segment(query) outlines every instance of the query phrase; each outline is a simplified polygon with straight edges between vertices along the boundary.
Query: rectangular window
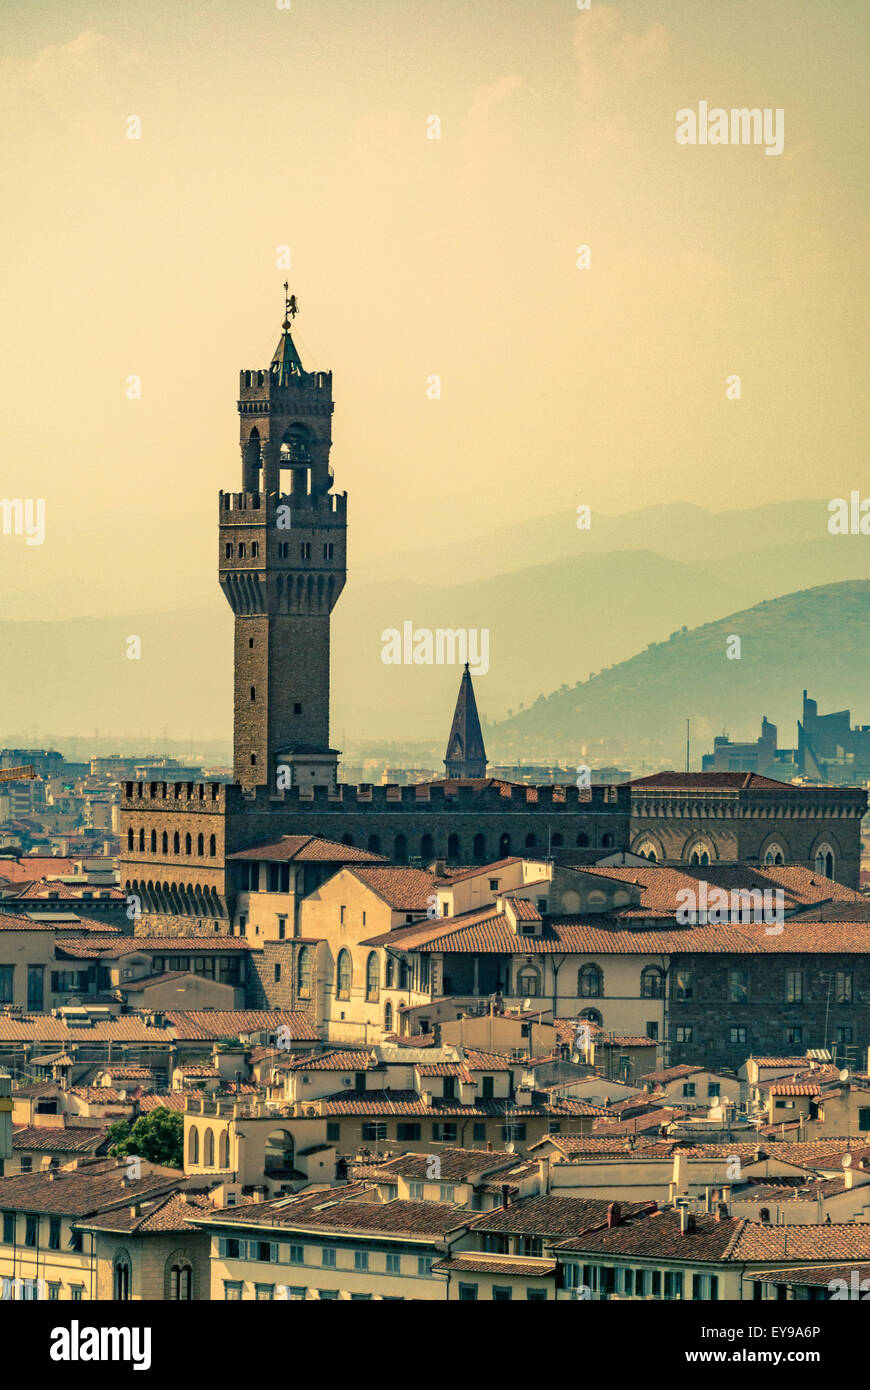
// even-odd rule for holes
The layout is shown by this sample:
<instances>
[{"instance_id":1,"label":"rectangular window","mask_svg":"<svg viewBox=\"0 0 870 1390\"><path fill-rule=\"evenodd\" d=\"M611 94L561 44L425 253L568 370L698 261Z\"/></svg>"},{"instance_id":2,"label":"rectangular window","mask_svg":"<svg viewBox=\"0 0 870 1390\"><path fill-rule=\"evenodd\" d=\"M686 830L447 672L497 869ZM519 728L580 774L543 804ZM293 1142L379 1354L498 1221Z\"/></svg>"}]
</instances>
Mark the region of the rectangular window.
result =
<instances>
[{"instance_id":1,"label":"rectangular window","mask_svg":"<svg viewBox=\"0 0 870 1390\"><path fill-rule=\"evenodd\" d=\"M478 1296L478 1286L475 1284L459 1283L459 1301L476 1301Z\"/></svg>"},{"instance_id":2,"label":"rectangular window","mask_svg":"<svg viewBox=\"0 0 870 1390\"><path fill-rule=\"evenodd\" d=\"M696 1094L696 1088L695 1083L684 1083L682 1089L683 1098L694 1098Z\"/></svg>"},{"instance_id":3,"label":"rectangular window","mask_svg":"<svg viewBox=\"0 0 870 1390\"><path fill-rule=\"evenodd\" d=\"M52 1217L49 1224L49 1248L55 1250L60 1250L61 1228L61 1222L60 1218Z\"/></svg>"},{"instance_id":4,"label":"rectangular window","mask_svg":"<svg viewBox=\"0 0 870 1390\"><path fill-rule=\"evenodd\" d=\"M34 1214L27 1214L26 1218L25 1241L25 1245L29 1247L34 1247L37 1245L38 1233L38 1217Z\"/></svg>"},{"instance_id":5,"label":"rectangular window","mask_svg":"<svg viewBox=\"0 0 870 1390\"><path fill-rule=\"evenodd\" d=\"M0 965L0 1004L8 1003L10 1004L14 1002L13 989L14 967L10 965Z\"/></svg>"},{"instance_id":6,"label":"rectangular window","mask_svg":"<svg viewBox=\"0 0 870 1390\"><path fill-rule=\"evenodd\" d=\"M354 1267L357 1272L367 1272L369 1268L369 1256L367 1251L356 1251L354 1254Z\"/></svg>"},{"instance_id":7,"label":"rectangular window","mask_svg":"<svg viewBox=\"0 0 870 1390\"><path fill-rule=\"evenodd\" d=\"M387 1134L387 1127L385 1122L365 1122L362 1126L362 1140L366 1142L376 1142L386 1140Z\"/></svg>"},{"instance_id":8,"label":"rectangular window","mask_svg":"<svg viewBox=\"0 0 870 1390\"><path fill-rule=\"evenodd\" d=\"M421 1125L418 1123L406 1123L397 1123L396 1134L397 1140L412 1141L418 1141L421 1136Z\"/></svg>"},{"instance_id":9,"label":"rectangular window","mask_svg":"<svg viewBox=\"0 0 870 1390\"><path fill-rule=\"evenodd\" d=\"M486 1124L483 1122L477 1122L473 1124L473 1142L477 1143L486 1142Z\"/></svg>"},{"instance_id":10,"label":"rectangular window","mask_svg":"<svg viewBox=\"0 0 870 1390\"><path fill-rule=\"evenodd\" d=\"M664 1299L682 1299L683 1295L683 1273L680 1271L665 1271L664 1282Z\"/></svg>"},{"instance_id":11,"label":"rectangular window","mask_svg":"<svg viewBox=\"0 0 870 1390\"><path fill-rule=\"evenodd\" d=\"M709 1082L708 1084L707 1093L709 1098L720 1098L721 1084L717 1082Z\"/></svg>"},{"instance_id":12,"label":"rectangular window","mask_svg":"<svg viewBox=\"0 0 870 1390\"><path fill-rule=\"evenodd\" d=\"M494 1076L483 1076L481 1080L481 1099L494 1099Z\"/></svg>"},{"instance_id":13,"label":"rectangular window","mask_svg":"<svg viewBox=\"0 0 870 1390\"><path fill-rule=\"evenodd\" d=\"M48 1293L49 1301L59 1301L61 1287L60 1283L50 1283L48 1286Z\"/></svg>"},{"instance_id":14,"label":"rectangular window","mask_svg":"<svg viewBox=\"0 0 870 1390\"><path fill-rule=\"evenodd\" d=\"M279 940L284 940L286 936L286 916L278 916L278 934Z\"/></svg>"},{"instance_id":15,"label":"rectangular window","mask_svg":"<svg viewBox=\"0 0 870 1390\"><path fill-rule=\"evenodd\" d=\"M44 974L44 967L29 965L27 969L27 1009L31 1012L42 1012L44 1004L44 992L43 988Z\"/></svg>"},{"instance_id":16,"label":"rectangular window","mask_svg":"<svg viewBox=\"0 0 870 1390\"><path fill-rule=\"evenodd\" d=\"M447 1076L443 1078L443 1098L448 1099L455 1099L456 1095L456 1078L452 1076Z\"/></svg>"},{"instance_id":17,"label":"rectangular window","mask_svg":"<svg viewBox=\"0 0 870 1390\"><path fill-rule=\"evenodd\" d=\"M523 1122L510 1122L502 1127L502 1140L508 1142L525 1142L526 1136L526 1124Z\"/></svg>"},{"instance_id":18,"label":"rectangular window","mask_svg":"<svg viewBox=\"0 0 870 1390\"><path fill-rule=\"evenodd\" d=\"M437 1142L453 1144L456 1142L457 1134L457 1125L453 1122L437 1122L433 1124L433 1140Z\"/></svg>"},{"instance_id":19,"label":"rectangular window","mask_svg":"<svg viewBox=\"0 0 870 1390\"><path fill-rule=\"evenodd\" d=\"M80 1254L83 1250L83 1232L76 1230L72 1230L68 1244L70 1250Z\"/></svg>"},{"instance_id":20,"label":"rectangular window","mask_svg":"<svg viewBox=\"0 0 870 1390\"><path fill-rule=\"evenodd\" d=\"M731 1044L745 1044L747 1041L747 1028L742 1026L732 1026L729 1030L729 1039Z\"/></svg>"},{"instance_id":21,"label":"rectangular window","mask_svg":"<svg viewBox=\"0 0 870 1390\"><path fill-rule=\"evenodd\" d=\"M399 1274L401 1271L401 1257L397 1254L386 1254L386 1273Z\"/></svg>"},{"instance_id":22,"label":"rectangular window","mask_svg":"<svg viewBox=\"0 0 870 1390\"><path fill-rule=\"evenodd\" d=\"M289 1248L289 1264L304 1265L304 1247L300 1245L291 1244Z\"/></svg>"},{"instance_id":23,"label":"rectangular window","mask_svg":"<svg viewBox=\"0 0 870 1390\"><path fill-rule=\"evenodd\" d=\"M728 1001L734 1003L743 1004L748 1002L749 994L749 980L748 971L741 969L728 969Z\"/></svg>"},{"instance_id":24,"label":"rectangular window","mask_svg":"<svg viewBox=\"0 0 870 1390\"><path fill-rule=\"evenodd\" d=\"M678 1043L688 1043L692 1042L693 1034L693 1025L676 1025L675 1030L675 1041Z\"/></svg>"},{"instance_id":25,"label":"rectangular window","mask_svg":"<svg viewBox=\"0 0 870 1390\"><path fill-rule=\"evenodd\" d=\"M273 1301L274 1285L268 1284L261 1284L257 1283L255 1286L255 1301Z\"/></svg>"},{"instance_id":26,"label":"rectangular window","mask_svg":"<svg viewBox=\"0 0 870 1390\"><path fill-rule=\"evenodd\" d=\"M858 1126L860 1131L865 1132L870 1130L870 1108L866 1107L861 1107L858 1112L859 1121Z\"/></svg>"},{"instance_id":27,"label":"rectangular window","mask_svg":"<svg viewBox=\"0 0 870 1390\"><path fill-rule=\"evenodd\" d=\"M835 1001L839 1004L851 1004L853 1001L853 976L852 972L836 972L835 981Z\"/></svg>"},{"instance_id":28,"label":"rectangular window","mask_svg":"<svg viewBox=\"0 0 870 1390\"><path fill-rule=\"evenodd\" d=\"M243 1285L241 1282L224 1280L224 1297L226 1301L241 1301L243 1294Z\"/></svg>"},{"instance_id":29,"label":"rectangular window","mask_svg":"<svg viewBox=\"0 0 870 1390\"><path fill-rule=\"evenodd\" d=\"M322 1248L321 1253L321 1263L324 1268L336 1268L336 1250L331 1248Z\"/></svg>"},{"instance_id":30,"label":"rectangular window","mask_svg":"<svg viewBox=\"0 0 870 1390\"><path fill-rule=\"evenodd\" d=\"M526 1291L526 1297L527 1301L546 1301L547 1297L546 1289L533 1288L529 1287Z\"/></svg>"},{"instance_id":31,"label":"rectangular window","mask_svg":"<svg viewBox=\"0 0 870 1390\"><path fill-rule=\"evenodd\" d=\"M12 1212L3 1212L3 1244L14 1244L15 1240L16 1220L16 1214Z\"/></svg>"},{"instance_id":32,"label":"rectangular window","mask_svg":"<svg viewBox=\"0 0 870 1390\"><path fill-rule=\"evenodd\" d=\"M695 992L695 978L693 970L679 969L674 972L674 996L676 1000L687 1001L693 999Z\"/></svg>"},{"instance_id":33,"label":"rectangular window","mask_svg":"<svg viewBox=\"0 0 870 1390\"><path fill-rule=\"evenodd\" d=\"M247 1242L241 1240L237 1238L221 1238L219 1241L219 1253L221 1258L232 1259L244 1259L247 1255Z\"/></svg>"},{"instance_id":34,"label":"rectangular window","mask_svg":"<svg viewBox=\"0 0 870 1390\"><path fill-rule=\"evenodd\" d=\"M802 1026L798 1025L792 1025L785 1028L784 1032L786 1045L800 1045L802 1042Z\"/></svg>"},{"instance_id":35,"label":"rectangular window","mask_svg":"<svg viewBox=\"0 0 870 1390\"><path fill-rule=\"evenodd\" d=\"M428 1277L431 1275L432 1265L434 1260L434 1256L418 1256L417 1265L417 1274L421 1277Z\"/></svg>"},{"instance_id":36,"label":"rectangular window","mask_svg":"<svg viewBox=\"0 0 870 1390\"><path fill-rule=\"evenodd\" d=\"M422 1200L424 1196L424 1185L422 1181L411 1181L409 1184L409 1200Z\"/></svg>"},{"instance_id":37,"label":"rectangular window","mask_svg":"<svg viewBox=\"0 0 870 1390\"><path fill-rule=\"evenodd\" d=\"M492 1293L492 1297L493 1301L511 1301L512 1297L512 1290L510 1286L493 1286Z\"/></svg>"},{"instance_id":38,"label":"rectangular window","mask_svg":"<svg viewBox=\"0 0 870 1390\"><path fill-rule=\"evenodd\" d=\"M802 1003L804 998L804 979L802 970L785 970L785 1003L790 1004Z\"/></svg>"},{"instance_id":39,"label":"rectangular window","mask_svg":"<svg viewBox=\"0 0 870 1390\"><path fill-rule=\"evenodd\" d=\"M440 1200L445 1203L453 1203L455 1199L455 1189L453 1185L447 1184L442 1184L440 1191Z\"/></svg>"},{"instance_id":40,"label":"rectangular window","mask_svg":"<svg viewBox=\"0 0 870 1390\"><path fill-rule=\"evenodd\" d=\"M853 1030L852 1026L838 1026L835 1031L837 1043L842 1046L852 1044L853 1040Z\"/></svg>"},{"instance_id":41,"label":"rectangular window","mask_svg":"<svg viewBox=\"0 0 870 1390\"><path fill-rule=\"evenodd\" d=\"M340 1123L331 1121L327 1123L327 1132L326 1137L328 1142L332 1143L336 1143L340 1141Z\"/></svg>"}]
</instances>

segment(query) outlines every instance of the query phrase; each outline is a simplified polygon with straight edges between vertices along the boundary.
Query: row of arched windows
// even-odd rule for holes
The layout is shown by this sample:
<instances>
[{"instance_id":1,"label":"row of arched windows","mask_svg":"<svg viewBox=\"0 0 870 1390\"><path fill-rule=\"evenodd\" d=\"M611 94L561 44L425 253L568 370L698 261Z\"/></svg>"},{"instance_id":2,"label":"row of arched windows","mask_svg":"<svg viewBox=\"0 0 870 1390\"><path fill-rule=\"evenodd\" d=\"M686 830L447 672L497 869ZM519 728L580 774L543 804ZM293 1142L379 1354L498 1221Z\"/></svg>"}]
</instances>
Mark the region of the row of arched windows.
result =
<instances>
[{"instance_id":1,"label":"row of arched windows","mask_svg":"<svg viewBox=\"0 0 870 1390\"><path fill-rule=\"evenodd\" d=\"M493 847L493 857L502 858L522 850L542 850L564 848L569 837L557 832L550 837L527 833L521 846L514 847L512 834L504 831L498 839L497 847ZM377 834L368 835L366 847L372 853L388 853L395 862L404 863L409 857L409 842L406 834L400 833L393 838L392 845ZM473 837L470 858L472 862L486 863L491 856L486 837L482 832ZM461 862L469 847L466 840L464 847L461 837L455 832L448 836L446 853L448 859ZM420 838L419 857L425 862L436 857L438 850L433 835L427 832ZM574 848L590 848L590 835L580 831L574 838ZM611 849L614 845L614 836L608 832L601 836L600 848ZM356 846L356 838L347 832L340 838L344 846Z\"/></svg>"},{"instance_id":2,"label":"row of arched windows","mask_svg":"<svg viewBox=\"0 0 870 1390\"><path fill-rule=\"evenodd\" d=\"M225 909L213 887L208 885L145 881L127 880L124 890L140 898L140 908L150 912L163 912L173 915L189 916L192 912L196 916L217 918L225 916Z\"/></svg>"},{"instance_id":3,"label":"row of arched windows","mask_svg":"<svg viewBox=\"0 0 870 1390\"><path fill-rule=\"evenodd\" d=\"M217 1144L219 1161L215 1166L216 1143L214 1131L209 1127L204 1130L202 1149L202 1167L209 1168L229 1169L229 1138L227 1129L221 1131ZM191 1126L188 1138L188 1153L187 1158L189 1166L198 1166L200 1162L200 1140L199 1129L195 1126Z\"/></svg>"},{"instance_id":4,"label":"row of arched windows","mask_svg":"<svg viewBox=\"0 0 870 1390\"><path fill-rule=\"evenodd\" d=\"M190 1301L193 1297L193 1270L189 1259L181 1252L174 1252L166 1261L164 1268L164 1298L173 1301ZM128 1252L123 1250L116 1253L113 1262L113 1300L118 1301L129 1301L132 1297L131 1287L132 1273L132 1264Z\"/></svg>"},{"instance_id":5,"label":"row of arched windows","mask_svg":"<svg viewBox=\"0 0 870 1390\"><path fill-rule=\"evenodd\" d=\"M127 830L127 850L133 853L137 847L137 837L132 827ZM184 854L189 857L193 855L194 839L190 832L184 836ZM205 857L205 836L200 832L196 838L196 853L198 857ZM158 853L158 832L152 828L149 839L149 851L153 854ZM181 832L175 831L172 838L172 853L178 856L181 852ZM160 841L162 854L169 855L169 833L163 830ZM208 839L208 857L216 857L217 851L216 837L213 833ZM146 853L146 832L141 828L138 833L138 852Z\"/></svg>"},{"instance_id":6,"label":"row of arched windows","mask_svg":"<svg viewBox=\"0 0 870 1390\"><path fill-rule=\"evenodd\" d=\"M353 966L350 952L344 948L338 953L335 978L335 993L337 998L347 1000L351 997ZM384 967L384 988L408 989L410 973L408 963L388 955ZM381 975L380 962L376 952L372 950L367 957L365 972L365 996L367 1002L376 1002L381 988ZM308 946L300 950L297 963L297 986L300 997L310 997L311 977L310 954Z\"/></svg>"}]
</instances>

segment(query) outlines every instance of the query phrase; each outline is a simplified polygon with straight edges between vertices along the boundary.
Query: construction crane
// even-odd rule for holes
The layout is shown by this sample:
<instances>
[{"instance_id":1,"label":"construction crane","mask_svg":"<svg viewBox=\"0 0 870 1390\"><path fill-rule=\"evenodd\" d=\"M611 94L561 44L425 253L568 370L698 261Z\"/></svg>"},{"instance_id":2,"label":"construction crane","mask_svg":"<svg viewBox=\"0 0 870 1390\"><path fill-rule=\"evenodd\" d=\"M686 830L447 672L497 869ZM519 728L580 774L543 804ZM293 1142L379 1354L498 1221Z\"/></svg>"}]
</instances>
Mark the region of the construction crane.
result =
<instances>
[{"instance_id":1,"label":"construction crane","mask_svg":"<svg viewBox=\"0 0 870 1390\"><path fill-rule=\"evenodd\" d=\"M0 769L0 782L6 782L33 779L37 776L34 765L25 765L6 769Z\"/></svg>"}]
</instances>

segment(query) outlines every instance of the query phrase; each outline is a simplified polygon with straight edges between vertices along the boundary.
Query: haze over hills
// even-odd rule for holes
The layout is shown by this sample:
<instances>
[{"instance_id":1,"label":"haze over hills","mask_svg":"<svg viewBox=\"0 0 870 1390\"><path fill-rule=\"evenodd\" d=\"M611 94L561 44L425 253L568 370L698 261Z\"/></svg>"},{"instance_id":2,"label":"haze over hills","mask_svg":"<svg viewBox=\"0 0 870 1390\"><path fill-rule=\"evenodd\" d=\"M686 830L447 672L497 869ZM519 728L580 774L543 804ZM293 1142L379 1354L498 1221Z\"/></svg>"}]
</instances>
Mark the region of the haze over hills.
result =
<instances>
[{"instance_id":1,"label":"haze over hills","mask_svg":"<svg viewBox=\"0 0 870 1390\"><path fill-rule=\"evenodd\" d=\"M365 583L366 564L352 547L349 583L333 615L332 728L336 747L386 741L440 744L445 740L460 675L456 667L383 665L381 633L411 620L415 628L487 628L490 633L489 671L475 680L482 719L497 721L508 750L533 727L503 722L540 697L635 657L651 642L664 642L680 628L709 625L787 592L866 580L870 558L866 537L830 536L823 500L775 504L741 512L711 513L692 504L646 508L617 518L594 514L590 531L578 531L570 511L495 530L474 544L452 544L378 557L379 581ZM156 745L165 729L169 738L231 741L232 617L201 554L189 576L190 551L181 545L158 587L137 568L109 557L110 574L89 570L81 582L72 559L62 609L27 588L44 547L23 548L20 538L3 538L0 554L9 584L3 608L22 619L0 624L4 658L0 672L0 738L34 728L60 736L102 731ZM813 678L792 680L791 668L785 686L771 669L772 694L760 705L697 709L717 733L729 721L733 737L753 734L761 711L772 717L777 696L786 729L792 724L800 689ZM638 713L662 737L685 716L638 703ZM832 688L830 698L837 707L852 700L858 718L862 699L853 681L848 695ZM126 660L126 637L142 637L142 660ZM63 620L32 621L34 608ZM112 602L97 602L100 584ZM615 722L602 710L602 730ZM80 602L92 616L74 616ZM801 644L801 659L810 659L809 645ZM170 600L184 593L184 609ZM674 688L674 710L684 702ZM534 724L536 741L547 732Z\"/></svg>"},{"instance_id":2,"label":"haze over hills","mask_svg":"<svg viewBox=\"0 0 870 1390\"><path fill-rule=\"evenodd\" d=\"M822 713L851 706L855 724L870 718L870 652L866 641L870 616L870 581L825 585L774 599L687 632L681 632L569 690L559 690L487 732L488 753L493 760L518 759L526 746L553 760L582 762L584 744L594 764L597 744L605 740L611 753L620 749L637 773L642 760L669 759L672 766L684 766L686 717L692 719L693 766L697 767L701 752L711 751L713 736L727 730L733 738L757 737L763 713L779 727L779 746L794 746L803 687L817 700ZM728 639L736 634L741 640L741 659L727 659Z\"/></svg>"}]
</instances>

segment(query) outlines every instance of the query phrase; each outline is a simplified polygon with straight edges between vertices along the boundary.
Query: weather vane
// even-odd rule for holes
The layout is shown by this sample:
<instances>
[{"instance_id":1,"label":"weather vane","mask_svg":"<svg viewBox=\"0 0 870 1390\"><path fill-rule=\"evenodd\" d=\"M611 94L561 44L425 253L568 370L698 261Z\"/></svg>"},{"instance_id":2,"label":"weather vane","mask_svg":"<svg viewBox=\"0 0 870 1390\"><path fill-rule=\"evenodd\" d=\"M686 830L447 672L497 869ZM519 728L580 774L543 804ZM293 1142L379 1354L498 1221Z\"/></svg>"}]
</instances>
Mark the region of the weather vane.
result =
<instances>
[{"instance_id":1,"label":"weather vane","mask_svg":"<svg viewBox=\"0 0 870 1390\"><path fill-rule=\"evenodd\" d=\"M291 296L288 294L289 288L289 283L284 281L285 299L285 319L283 327L288 330L292 320L298 312L298 306L295 294Z\"/></svg>"}]
</instances>

